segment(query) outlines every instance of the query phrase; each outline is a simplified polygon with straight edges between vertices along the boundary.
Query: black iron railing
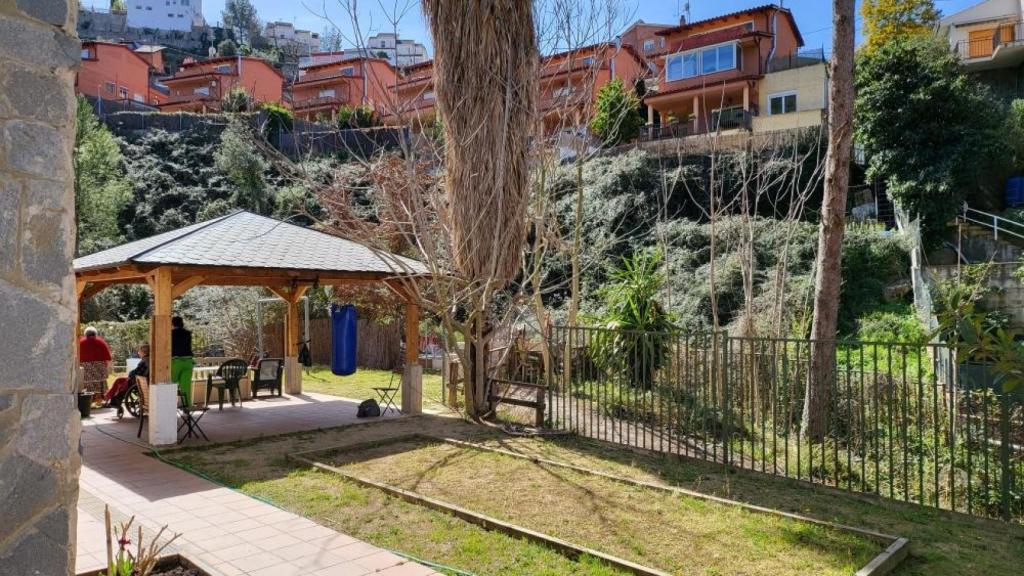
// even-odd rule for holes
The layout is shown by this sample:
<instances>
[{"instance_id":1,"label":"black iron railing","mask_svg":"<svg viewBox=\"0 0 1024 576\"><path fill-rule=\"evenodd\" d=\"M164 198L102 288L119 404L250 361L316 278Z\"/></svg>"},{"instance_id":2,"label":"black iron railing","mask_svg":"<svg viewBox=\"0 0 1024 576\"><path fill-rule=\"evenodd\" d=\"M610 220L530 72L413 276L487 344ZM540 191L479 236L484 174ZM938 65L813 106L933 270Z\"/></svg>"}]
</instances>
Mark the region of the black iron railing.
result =
<instances>
[{"instance_id":1,"label":"black iron railing","mask_svg":"<svg viewBox=\"0 0 1024 576\"><path fill-rule=\"evenodd\" d=\"M1024 390L1004 391L995 365L957 363L955 351L945 344L850 342L814 342L803 339L734 337L729 335L637 332L578 327L556 327L550 346L554 372L546 403L547 427L639 448L704 459L737 467L916 504L1024 522ZM813 351L823 345L834 350L835 360L817 416L820 433L808 438L803 408Z\"/></svg>"}]
</instances>

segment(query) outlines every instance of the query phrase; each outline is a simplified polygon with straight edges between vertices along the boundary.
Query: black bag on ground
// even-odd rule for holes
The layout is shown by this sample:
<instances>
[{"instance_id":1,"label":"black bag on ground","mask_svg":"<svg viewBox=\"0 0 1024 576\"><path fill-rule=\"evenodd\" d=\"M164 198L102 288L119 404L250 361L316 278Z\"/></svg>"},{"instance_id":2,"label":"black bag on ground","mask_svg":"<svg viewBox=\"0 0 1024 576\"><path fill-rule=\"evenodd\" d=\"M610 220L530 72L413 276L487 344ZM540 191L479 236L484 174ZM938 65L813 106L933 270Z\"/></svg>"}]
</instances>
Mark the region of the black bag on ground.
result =
<instances>
[{"instance_id":1,"label":"black bag on ground","mask_svg":"<svg viewBox=\"0 0 1024 576\"><path fill-rule=\"evenodd\" d=\"M376 400L369 399L360 403L357 412L357 418L378 417L381 415L381 410Z\"/></svg>"}]
</instances>

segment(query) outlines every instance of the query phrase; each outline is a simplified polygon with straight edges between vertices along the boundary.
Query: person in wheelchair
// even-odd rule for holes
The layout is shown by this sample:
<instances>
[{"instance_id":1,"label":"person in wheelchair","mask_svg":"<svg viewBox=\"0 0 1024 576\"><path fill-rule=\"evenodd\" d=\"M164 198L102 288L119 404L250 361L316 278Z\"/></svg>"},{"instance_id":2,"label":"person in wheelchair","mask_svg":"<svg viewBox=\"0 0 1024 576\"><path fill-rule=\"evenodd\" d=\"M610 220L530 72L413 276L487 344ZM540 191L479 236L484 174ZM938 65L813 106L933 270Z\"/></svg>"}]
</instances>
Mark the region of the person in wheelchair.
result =
<instances>
[{"instance_id":1,"label":"person in wheelchair","mask_svg":"<svg viewBox=\"0 0 1024 576\"><path fill-rule=\"evenodd\" d=\"M124 411L124 401L129 394L138 384L137 377L148 378L148 359L150 348L149 343L142 343L136 351L140 360L134 369L129 372L127 377L119 378L110 389L109 393L109 402L111 406L116 408L118 418L123 417Z\"/></svg>"}]
</instances>

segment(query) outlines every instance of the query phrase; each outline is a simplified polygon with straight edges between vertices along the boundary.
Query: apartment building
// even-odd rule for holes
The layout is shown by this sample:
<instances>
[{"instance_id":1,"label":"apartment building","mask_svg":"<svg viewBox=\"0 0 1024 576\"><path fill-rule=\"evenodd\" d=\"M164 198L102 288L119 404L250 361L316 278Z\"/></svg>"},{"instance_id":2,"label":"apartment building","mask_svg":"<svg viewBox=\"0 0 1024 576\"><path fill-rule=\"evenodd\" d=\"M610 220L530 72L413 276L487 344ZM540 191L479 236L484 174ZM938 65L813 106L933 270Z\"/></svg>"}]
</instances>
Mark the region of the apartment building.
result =
<instances>
[{"instance_id":1,"label":"apartment building","mask_svg":"<svg viewBox=\"0 0 1024 576\"><path fill-rule=\"evenodd\" d=\"M201 27L206 25L202 13L202 0L125 0L127 11L127 26L135 28L149 28L161 30L190 31L193 26Z\"/></svg>"},{"instance_id":2,"label":"apartment building","mask_svg":"<svg viewBox=\"0 0 1024 576\"><path fill-rule=\"evenodd\" d=\"M148 47L150 51L141 52L132 49L131 45L97 41L84 41L81 46L81 66L76 74L75 87L77 93L107 100L129 101L150 105L157 105L166 97L153 83L154 74L162 71L162 61L158 62L161 68L156 68L152 57L154 48Z\"/></svg>"},{"instance_id":3,"label":"apartment building","mask_svg":"<svg viewBox=\"0 0 1024 576\"><path fill-rule=\"evenodd\" d=\"M958 54L965 69L990 86L996 95L1007 100L1024 96L1024 14L1021 0L986 0L940 19L938 34L948 39L951 49Z\"/></svg>"},{"instance_id":4,"label":"apartment building","mask_svg":"<svg viewBox=\"0 0 1024 576\"><path fill-rule=\"evenodd\" d=\"M306 30L296 29L292 23L278 21L267 23L264 34L265 38L276 47L286 49L292 49L300 55L308 55L321 50L320 34Z\"/></svg>"},{"instance_id":5,"label":"apartment building","mask_svg":"<svg viewBox=\"0 0 1024 576\"><path fill-rule=\"evenodd\" d=\"M396 71L386 59L358 57L350 59L306 67L300 71L300 77L291 85L291 105L296 117L314 121L319 117L333 117L338 108L345 106L353 107L361 105L369 106L382 115L393 107Z\"/></svg>"},{"instance_id":6,"label":"apartment building","mask_svg":"<svg viewBox=\"0 0 1024 576\"><path fill-rule=\"evenodd\" d=\"M406 67L401 70L394 87L394 109L386 112L382 117L385 124L392 125L409 125L413 130L418 131L433 124L436 116L433 71L433 59Z\"/></svg>"},{"instance_id":7,"label":"apartment building","mask_svg":"<svg viewBox=\"0 0 1024 576\"><path fill-rule=\"evenodd\" d=\"M365 50L374 56L387 58L395 67L404 67L422 63L428 59L427 51L424 45L413 40L400 38L394 33L379 33L366 39Z\"/></svg>"},{"instance_id":8,"label":"apartment building","mask_svg":"<svg viewBox=\"0 0 1024 576\"><path fill-rule=\"evenodd\" d=\"M655 81L649 84L644 102L648 107L648 123L643 138L673 137L733 130L769 131L819 126L826 106L827 70L823 52L800 52L804 42L792 13L778 5L765 5L694 22L682 22L677 26L658 31L656 35L664 39L664 48L647 56L655 62L658 71Z\"/></svg>"},{"instance_id":9,"label":"apartment building","mask_svg":"<svg viewBox=\"0 0 1024 576\"><path fill-rule=\"evenodd\" d=\"M161 105L161 110L166 112L183 111L197 112L218 111L224 95L236 88L244 89L256 103L282 102L285 79L280 72L264 60L253 57L220 57L202 61L185 61L175 75L162 81L170 90L170 96Z\"/></svg>"},{"instance_id":10,"label":"apartment building","mask_svg":"<svg viewBox=\"0 0 1024 576\"><path fill-rule=\"evenodd\" d=\"M539 91L538 110L544 133L549 134L564 130L574 130L588 123L600 89L614 79L621 79L626 89L636 89L637 83L647 76L648 67L645 61L630 45L614 42L603 42L555 54L542 58L539 69Z\"/></svg>"}]
</instances>

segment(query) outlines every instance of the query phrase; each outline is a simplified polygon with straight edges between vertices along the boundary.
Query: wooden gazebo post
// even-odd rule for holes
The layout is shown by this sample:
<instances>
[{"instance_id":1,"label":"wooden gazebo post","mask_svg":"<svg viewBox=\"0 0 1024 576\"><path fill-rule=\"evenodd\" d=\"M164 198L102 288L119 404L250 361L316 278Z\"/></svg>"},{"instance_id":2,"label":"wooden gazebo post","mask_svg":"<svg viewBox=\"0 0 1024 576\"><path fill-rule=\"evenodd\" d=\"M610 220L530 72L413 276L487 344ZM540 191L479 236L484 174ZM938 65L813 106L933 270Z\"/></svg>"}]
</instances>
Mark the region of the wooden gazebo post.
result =
<instances>
[{"instance_id":1,"label":"wooden gazebo post","mask_svg":"<svg viewBox=\"0 0 1024 576\"><path fill-rule=\"evenodd\" d=\"M145 278L151 289L154 304L151 322L151 337L148 410L149 435L150 443L156 445L174 444L177 440L177 384L171 381L171 326L172 304L174 299L171 267L161 266L154 270Z\"/></svg>"},{"instance_id":2,"label":"wooden gazebo post","mask_svg":"<svg viewBox=\"0 0 1024 576\"><path fill-rule=\"evenodd\" d=\"M301 342L301 316L300 303L302 298L310 287L305 285L291 287L267 286L273 293L284 300L286 307L286 312L284 325L283 346L285 365L284 377L285 381L285 392L290 395L302 394L302 367L298 360L299 351Z\"/></svg>"},{"instance_id":3,"label":"wooden gazebo post","mask_svg":"<svg viewBox=\"0 0 1024 576\"><path fill-rule=\"evenodd\" d=\"M411 297L407 297L405 308L405 353L403 375L401 386L401 412L407 414L418 414L422 412L422 368L419 364L419 335L420 309L418 305Z\"/></svg>"}]
</instances>

